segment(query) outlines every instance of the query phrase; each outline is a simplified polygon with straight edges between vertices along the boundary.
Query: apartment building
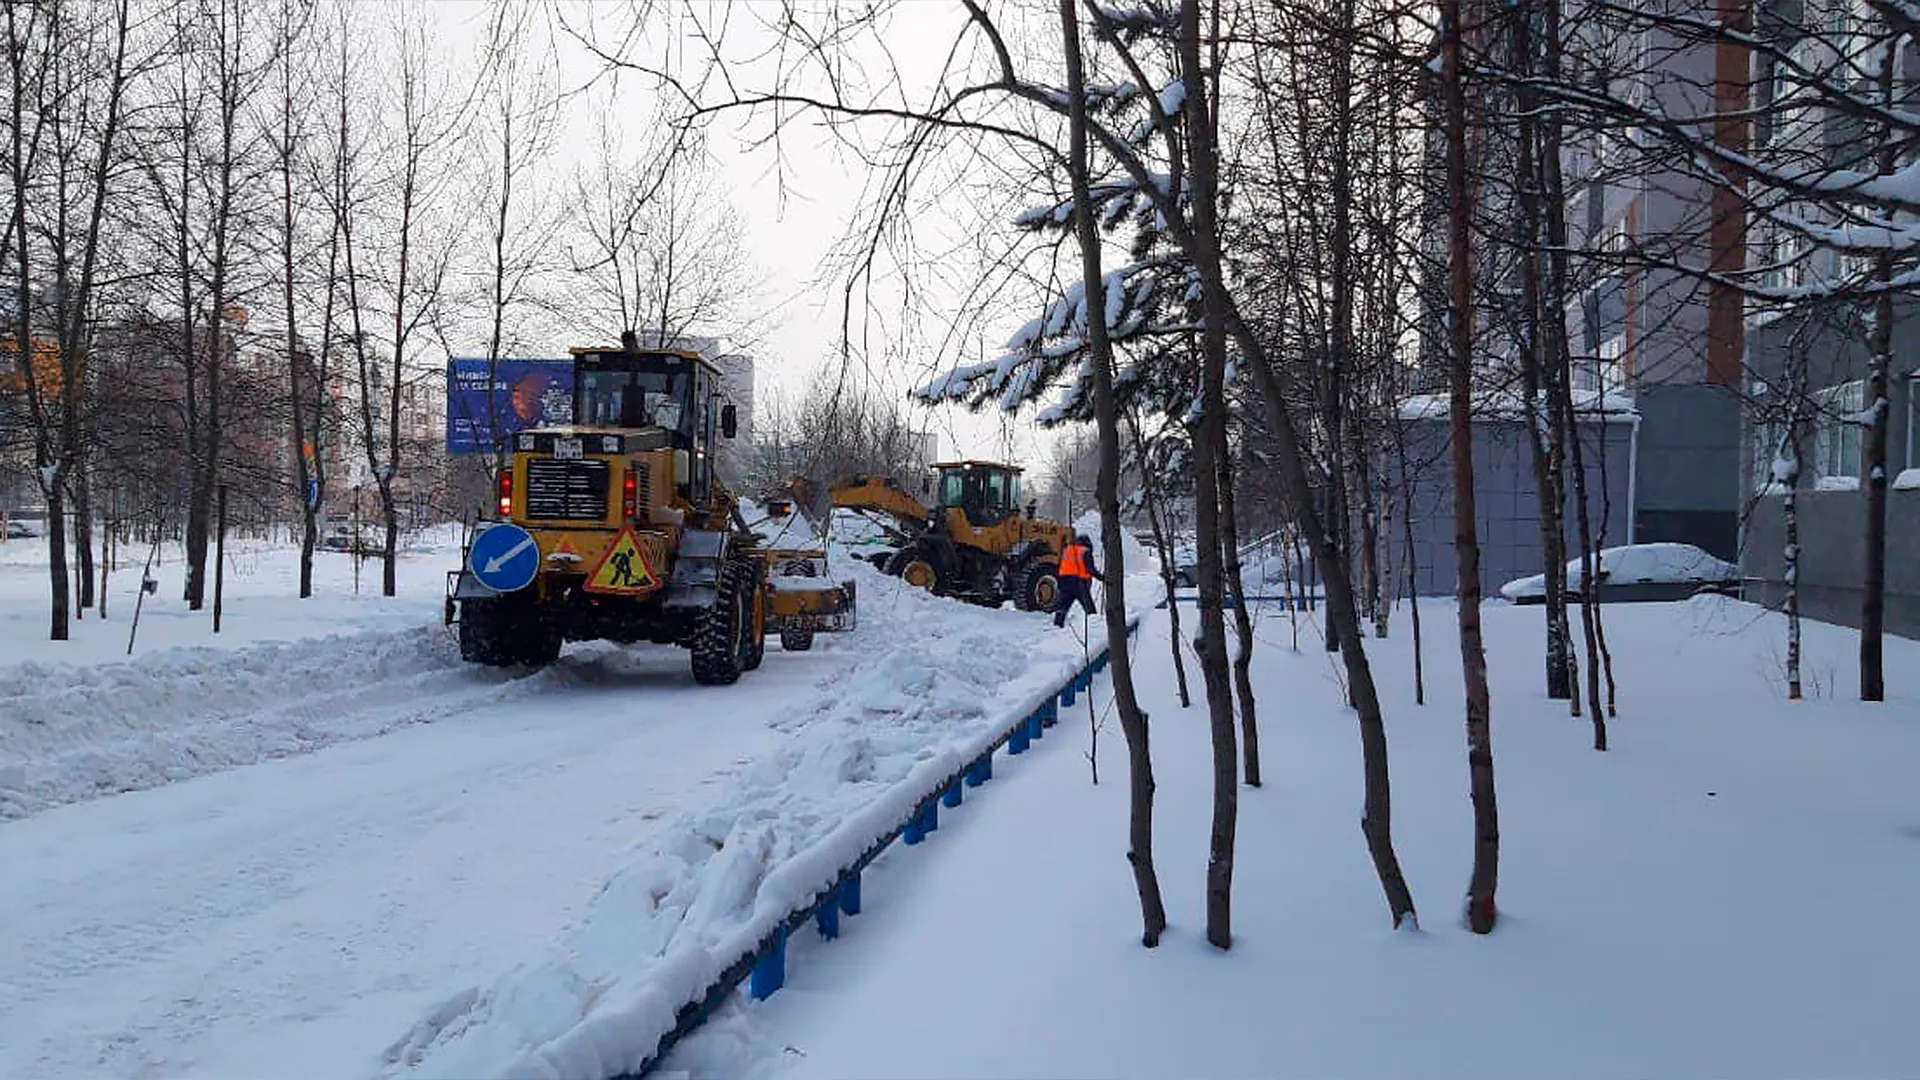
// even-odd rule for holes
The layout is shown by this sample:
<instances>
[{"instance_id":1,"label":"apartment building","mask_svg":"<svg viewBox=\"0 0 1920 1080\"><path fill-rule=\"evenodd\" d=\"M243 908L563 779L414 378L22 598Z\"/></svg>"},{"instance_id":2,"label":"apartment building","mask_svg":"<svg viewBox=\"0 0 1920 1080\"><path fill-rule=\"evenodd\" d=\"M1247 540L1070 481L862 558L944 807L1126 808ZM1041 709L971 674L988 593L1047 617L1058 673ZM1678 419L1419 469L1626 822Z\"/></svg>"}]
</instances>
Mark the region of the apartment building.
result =
<instances>
[{"instance_id":1,"label":"apartment building","mask_svg":"<svg viewBox=\"0 0 1920 1080\"><path fill-rule=\"evenodd\" d=\"M1818 247L1805 233L1755 215L1753 268L1765 286L1814 298L1786 306L1759 298L1747 304L1746 450L1742 472L1745 512L1740 557L1752 598L1775 604L1785 596L1785 490L1774 471L1792 433L1798 445L1799 592L1802 610L1811 617L1855 626L1860 619L1866 556L1866 428L1858 421L1867 408L1871 303L1857 287L1872 275L1872 260ZM1785 63L1755 57L1752 80L1762 105L1754 131L1755 153L1764 161L1790 162L1802 168L1873 169L1877 143L1865 122L1834 104L1812 81L1831 87L1859 86L1879 67L1884 41L1875 10L1861 0L1771 0L1759 6L1759 31L1786 46ZM1920 637L1920 471L1920 421L1920 301L1905 294L1895 299L1889 386L1886 623L1891 632ZM1895 106L1911 111L1920 95L1920 57L1906 44L1898 57ZM1815 204L1780 208L1795 219L1837 223L1831 212Z\"/></svg>"}]
</instances>

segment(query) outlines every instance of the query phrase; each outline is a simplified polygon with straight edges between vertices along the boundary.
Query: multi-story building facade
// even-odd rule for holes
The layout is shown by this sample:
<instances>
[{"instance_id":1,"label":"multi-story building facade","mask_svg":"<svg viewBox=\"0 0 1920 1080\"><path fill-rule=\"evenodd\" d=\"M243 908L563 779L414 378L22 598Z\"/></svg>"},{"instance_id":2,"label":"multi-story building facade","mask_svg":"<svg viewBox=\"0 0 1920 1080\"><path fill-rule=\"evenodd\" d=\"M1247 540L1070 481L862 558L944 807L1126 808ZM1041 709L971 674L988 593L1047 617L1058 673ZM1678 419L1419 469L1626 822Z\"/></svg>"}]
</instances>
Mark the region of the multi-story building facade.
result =
<instances>
[{"instance_id":1,"label":"multi-story building facade","mask_svg":"<svg viewBox=\"0 0 1920 1080\"><path fill-rule=\"evenodd\" d=\"M1743 494L1746 504L1741 560L1752 598L1777 604L1786 590L1785 488L1775 463L1797 458L1798 588L1802 612L1822 620L1857 625L1861 616L1866 556L1866 451L1870 333L1874 319L1871 258L1816 246L1805 232L1777 219L1838 223L1834 208L1803 200L1785 205L1762 198L1760 207L1781 212L1754 216L1754 270L1764 290L1799 298L1791 304L1756 297L1747 310L1748 357ZM1876 10L1861 0L1770 0L1759 5L1761 34L1781 45L1784 63L1757 56L1752 74L1764 121L1755 125L1756 153L1762 160L1789 163L1803 169L1874 171L1879 144L1869 126L1834 97L1867 84L1886 53ZM1895 299L1888 389L1886 626L1893 632L1920 638L1920 472L1920 416L1920 302L1904 292ZM1911 111L1920 95L1920 56L1905 42L1896 55L1895 106Z\"/></svg>"},{"instance_id":2,"label":"multi-story building facade","mask_svg":"<svg viewBox=\"0 0 1920 1080\"><path fill-rule=\"evenodd\" d=\"M1742 452L1740 393L1745 342L1740 294L1681 268L1737 269L1744 261L1744 225L1738 197L1699 175L1648 154L1629 131L1584 137L1571 129L1561 160L1570 248L1600 255L1574 260L1566 323L1587 462L1590 518L1605 527L1602 543L1688 542L1729 561L1738 554ZM1521 260L1513 249L1478 237L1476 393L1494 405L1476 421L1476 487L1492 496L1482 500L1483 588L1541 571L1537 494L1520 411L1513 405L1520 380L1513 316L1521 297ZM1678 116L1744 108L1746 51L1659 29L1654 20L1617 18L1609 6L1571 1L1561 15L1589 64L1582 77L1602 82L1607 93L1652 111ZM1415 472L1418 545L1428 565L1442 565L1451 549L1451 476L1442 421L1418 405L1407 411L1413 441L1430 449ZM1476 219L1496 237L1518 214L1512 179L1515 132L1504 120L1478 131ZM1429 327L1420 364L1421 390L1444 388L1445 285L1431 279L1422 290ZM1486 3L1468 23L1478 31L1471 50L1497 64L1507 55L1512 8ZM1445 226L1436 206L1428 207L1430 265L1444 265ZM1495 97L1482 100L1495 116L1512 117L1515 102ZM1422 591L1447 591L1450 577L1422 574ZM1653 0L1652 5L1698 14L1699 3ZM1708 7L1737 11L1734 0L1710 0Z\"/></svg>"}]
</instances>

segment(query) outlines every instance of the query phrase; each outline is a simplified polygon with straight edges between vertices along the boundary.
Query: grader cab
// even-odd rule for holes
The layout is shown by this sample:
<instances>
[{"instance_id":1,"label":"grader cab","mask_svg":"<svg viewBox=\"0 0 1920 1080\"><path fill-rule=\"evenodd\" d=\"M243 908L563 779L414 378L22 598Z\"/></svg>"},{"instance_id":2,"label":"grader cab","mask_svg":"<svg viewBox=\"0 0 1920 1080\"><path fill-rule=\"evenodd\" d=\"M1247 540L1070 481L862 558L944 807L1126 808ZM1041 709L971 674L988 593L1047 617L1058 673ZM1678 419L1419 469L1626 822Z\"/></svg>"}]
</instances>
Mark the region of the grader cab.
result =
<instances>
[{"instance_id":1,"label":"grader cab","mask_svg":"<svg viewBox=\"0 0 1920 1080\"><path fill-rule=\"evenodd\" d=\"M716 475L718 440L736 435L736 409L725 397L719 370L695 352L640 348L628 332L619 348L574 348L573 424L522 430L511 437L509 460L498 481L496 514L468 540L461 569L449 572L446 622L457 625L463 660L495 666L550 664L566 641L605 640L679 645L690 650L693 676L702 684L730 684L762 663L765 636L776 626L836 629L852 627L852 590L822 580L784 600L768 553L742 519L737 500Z\"/></svg>"}]
</instances>

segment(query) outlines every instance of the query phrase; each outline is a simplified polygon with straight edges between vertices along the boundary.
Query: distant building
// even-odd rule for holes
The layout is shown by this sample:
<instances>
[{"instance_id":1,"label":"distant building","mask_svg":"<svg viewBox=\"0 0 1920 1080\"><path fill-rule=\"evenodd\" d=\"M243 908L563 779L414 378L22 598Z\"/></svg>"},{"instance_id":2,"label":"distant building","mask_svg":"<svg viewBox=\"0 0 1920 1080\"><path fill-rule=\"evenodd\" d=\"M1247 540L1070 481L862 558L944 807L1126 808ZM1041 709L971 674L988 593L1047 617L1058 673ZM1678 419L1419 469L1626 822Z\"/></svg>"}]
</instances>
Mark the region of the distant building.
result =
<instances>
[{"instance_id":1,"label":"distant building","mask_svg":"<svg viewBox=\"0 0 1920 1080\"><path fill-rule=\"evenodd\" d=\"M737 416L737 430L734 438L723 442L719 451L720 478L737 489L751 469L754 451L754 405L756 376L754 357L743 353L727 353L714 358L721 371L728 399L735 405Z\"/></svg>"}]
</instances>

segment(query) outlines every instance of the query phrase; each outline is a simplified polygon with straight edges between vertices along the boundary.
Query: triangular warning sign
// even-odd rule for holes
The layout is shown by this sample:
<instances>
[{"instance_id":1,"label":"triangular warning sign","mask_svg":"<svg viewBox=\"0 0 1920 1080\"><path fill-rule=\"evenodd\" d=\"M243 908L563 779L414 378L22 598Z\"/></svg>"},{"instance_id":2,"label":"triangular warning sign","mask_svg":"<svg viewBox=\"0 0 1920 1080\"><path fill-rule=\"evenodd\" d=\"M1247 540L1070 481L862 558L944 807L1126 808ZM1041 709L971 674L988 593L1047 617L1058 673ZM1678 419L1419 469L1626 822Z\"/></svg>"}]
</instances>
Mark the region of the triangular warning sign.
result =
<instances>
[{"instance_id":1,"label":"triangular warning sign","mask_svg":"<svg viewBox=\"0 0 1920 1080\"><path fill-rule=\"evenodd\" d=\"M563 557L571 557L569 561L578 561L579 557L569 538L563 534L547 557L551 559Z\"/></svg>"},{"instance_id":2,"label":"triangular warning sign","mask_svg":"<svg viewBox=\"0 0 1920 1080\"><path fill-rule=\"evenodd\" d=\"M660 586L632 530L629 526L622 530L585 583L584 588L592 592L627 595L643 594L654 591Z\"/></svg>"}]
</instances>

